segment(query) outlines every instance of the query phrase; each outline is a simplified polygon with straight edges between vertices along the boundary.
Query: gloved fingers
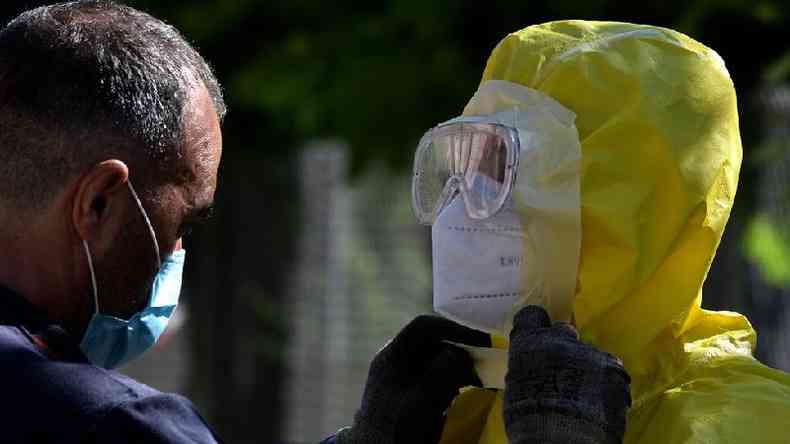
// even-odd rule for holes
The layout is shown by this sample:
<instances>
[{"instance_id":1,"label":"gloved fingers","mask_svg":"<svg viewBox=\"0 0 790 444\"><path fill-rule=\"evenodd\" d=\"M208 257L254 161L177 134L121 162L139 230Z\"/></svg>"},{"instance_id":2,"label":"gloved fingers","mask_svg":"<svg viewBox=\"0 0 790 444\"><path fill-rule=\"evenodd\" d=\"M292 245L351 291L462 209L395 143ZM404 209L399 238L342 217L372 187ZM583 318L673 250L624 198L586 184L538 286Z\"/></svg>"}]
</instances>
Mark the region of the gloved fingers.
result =
<instances>
[{"instance_id":1,"label":"gloved fingers","mask_svg":"<svg viewBox=\"0 0 790 444\"><path fill-rule=\"evenodd\" d=\"M605 369L605 374L604 379L606 380L604 383L629 387L631 382L631 378L624 366L623 361L615 356L605 352L604 353L606 361L604 365ZM629 406L630 404L630 392L629 394Z\"/></svg>"},{"instance_id":2,"label":"gloved fingers","mask_svg":"<svg viewBox=\"0 0 790 444\"><path fill-rule=\"evenodd\" d=\"M436 353L437 349L447 341L479 347L491 347L491 337L486 333L463 326L446 318L428 315L420 315L410 322L396 337L390 345L394 352L418 353L424 357L426 353L430 355Z\"/></svg>"},{"instance_id":3,"label":"gloved fingers","mask_svg":"<svg viewBox=\"0 0 790 444\"><path fill-rule=\"evenodd\" d=\"M513 325L514 325L513 332L528 331L540 328L546 328L551 327L551 320L545 309L536 305L528 305L519 310L515 315Z\"/></svg>"},{"instance_id":4,"label":"gloved fingers","mask_svg":"<svg viewBox=\"0 0 790 444\"><path fill-rule=\"evenodd\" d=\"M578 332L575 327L571 324L566 322L555 322L552 328L564 335L570 338L578 340L579 336Z\"/></svg>"},{"instance_id":5,"label":"gloved fingers","mask_svg":"<svg viewBox=\"0 0 790 444\"><path fill-rule=\"evenodd\" d=\"M610 367L604 372L603 379L601 383L601 391L605 394L601 402L605 405L614 405L630 407L632 402L630 391L630 385L631 379L627 372L623 369Z\"/></svg>"},{"instance_id":6,"label":"gloved fingers","mask_svg":"<svg viewBox=\"0 0 790 444\"><path fill-rule=\"evenodd\" d=\"M618 357L607 352L603 351L602 351L607 357L608 361L613 365L624 369L624 362Z\"/></svg>"},{"instance_id":7,"label":"gloved fingers","mask_svg":"<svg viewBox=\"0 0 790 444\"><path fill-rule=\"evenodd\" d=\"M434 418L443 416L449 408L462 387L481 383L475 373L471 363L471 359L466 352L457 348L453 349L448 345L443 348L433 361L421 379L412 389L410 395L414 401L413 404L422 406L424 410L419 415Z\"/></svg>"},{"instance_id":8,"label":"gloved fingers","mask_svg":"<svg viewBox=\"0 0 790 444\"><path fill-rule=\"evenodd\" d=\"M432 398L436 404L435 407L444 411L462 388L468 386L482 387L482 383L475 371L472 358L465 350L450 344L443 344L440 350L432 360L418 385L417 390L424 396Z\"/></svg>"},{"instance_id":9,"label":"gloved fingers","mask_svg":"<svg viewBox=\"0 0 790 444\"><path fill-rule=\"evenodd\" d=\"M519 338L525 338L539 331L550 332L552 336L565 337L574 340L579 340L579 335L575 328L572 324L565 322L557 322L553 324L548 314L544 308L535 305L531 305L523 308L514 316L514 327L510 334L511 344L517 343Z\"/></svg>"},{"instance_id":10,"label":"gloved fingers","mask_svg":"<svg viewBox=\"0 0 790 444\"><path fill-rule=\"evenodd\" d=\"M522 308L514 315L513 328L510 333L510 354L520 351L522 344L526 344L532 342L529 337L535 333L542 330L546 330L551 327L551 320L546 310L539 306L534 305L530 305Z\"/></svg>"}]
</instances>

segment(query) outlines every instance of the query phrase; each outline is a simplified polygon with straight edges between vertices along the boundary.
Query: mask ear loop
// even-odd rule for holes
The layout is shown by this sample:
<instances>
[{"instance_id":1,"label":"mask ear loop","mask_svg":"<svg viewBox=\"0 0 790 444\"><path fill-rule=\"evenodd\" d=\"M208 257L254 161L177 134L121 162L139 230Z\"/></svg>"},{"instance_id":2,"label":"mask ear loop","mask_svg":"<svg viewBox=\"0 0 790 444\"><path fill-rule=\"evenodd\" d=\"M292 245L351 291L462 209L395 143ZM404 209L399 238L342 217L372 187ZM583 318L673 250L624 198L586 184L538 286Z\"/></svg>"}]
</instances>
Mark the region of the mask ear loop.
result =
<instances>
[{"instance_id":1,"label":"mask ear loop","mask_svg":"<svg viewBox=\"0 0 790 444\"><path fill-rule=\"evenodd\" d=\"M91 254L86 240L83 239L83 245L85 250L90 272L95 309L95 313L99 313L98 295L97 286L94 267Z\"/></svg>"},{"instance_id":2,"label":"mask ear loop","mask_svg":"<svg viewBox=\"0 0 790 444\"><path fill-rule=\"evenodd\" d=\"M131 181L127 181L128 187L142 214L148 228L151 236L153 240L157 262L158 268L161 268L161 260L159 247L155 232L155 231L145 210L136 192L131 183Z\"/></svg>"}]
</instances>

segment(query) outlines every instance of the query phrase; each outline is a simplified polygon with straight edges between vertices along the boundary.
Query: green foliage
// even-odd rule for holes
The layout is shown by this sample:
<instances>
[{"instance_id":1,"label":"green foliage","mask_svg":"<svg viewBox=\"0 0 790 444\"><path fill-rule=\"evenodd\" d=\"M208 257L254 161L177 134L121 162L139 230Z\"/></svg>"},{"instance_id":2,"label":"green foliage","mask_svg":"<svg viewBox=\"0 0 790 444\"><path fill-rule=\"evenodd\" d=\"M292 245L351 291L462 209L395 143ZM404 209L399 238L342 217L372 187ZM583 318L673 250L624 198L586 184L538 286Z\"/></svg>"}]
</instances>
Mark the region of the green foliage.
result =
<instances>
[{"instance_id":1,"label":"green foliage","mask_svg":"<svg viewBox=\"0 0 790 444\"><path fill-rule=\"evenodd\" d=\"M767 84L778 84L790 81L790 50L781 57L768 65L766 68L764 77Z\"/></svg>"},{"instance_id":2,"label":"green foliage","mask_svg":"<svg viewBox=\"0 0 790 444\"><path fill-rule=\"evenodd\" d=\"M490 50L508 33L532 24L553 20L575 18L632 21L676 28L712 46L725 57L742 97L764 79L787 79L790 66L786 52L790 38L790 18L785 0L669 0L662 2L633 2L609 0L556 0L552 2L529 2L510 0L487 2L448 0L393 0L377 2L294 0L181 0L164 2L155 0L127 0L133 5L175 24L213 64L226 87L230 109L225 134L233 149L252 149L267 157L289 154L305 140L328 137L346 140L352 148L352 171L380 162L402 170L410 163L413 143L425 129L457 114L474 91ZM26 8L51 1L7 1L0 5L0 16L10 17ZM750 124L743 125L749 140Z\"/></svg>"},{"instance_id":3,"label":"green foliage","mask_svg":"<svg viewBox=\"0 0 790 444\"><path fill-rule=\"evenodd\" d=\"M746 256L759 266L760 271L765 281L779 287L790 285L790 240L782 231L779 225L763 214L759 214L752 220L746 231L743 244Z\"/></svg>"},{"instance_id":4,"label":"green foliage","mask_svg":"<svg viewBox=\"0 0 790 444\"><path fill-rule=\"evenodd\" d=\"M348 141L352 151L352 173L379 162L402 170L409 165L414 143L427 128L458 114L475 89L490 49L507 33L535 23L568 18L607 19L639 22L675 27L707 42L723 53L742 89L749 89L758 78L752 69L778 57L782 50L771 37L787 26L787 12L780 1L710 0L674 1L651 4L636 2L559 0L554 2L499 1L495 2L395 0L363 3L350 1L322 2L308 0L163 2L140 0L132 3L174 22L213 61L225 85L230 106L227 128L246 134L238 137L243 147L262 151L265 156L289 151L304 140L331 137ZM771 40L771 45L755 50L738 38L739 33L752 41ZM738 32L726 31L737 26Z\"/></svg>"}]
</instances>

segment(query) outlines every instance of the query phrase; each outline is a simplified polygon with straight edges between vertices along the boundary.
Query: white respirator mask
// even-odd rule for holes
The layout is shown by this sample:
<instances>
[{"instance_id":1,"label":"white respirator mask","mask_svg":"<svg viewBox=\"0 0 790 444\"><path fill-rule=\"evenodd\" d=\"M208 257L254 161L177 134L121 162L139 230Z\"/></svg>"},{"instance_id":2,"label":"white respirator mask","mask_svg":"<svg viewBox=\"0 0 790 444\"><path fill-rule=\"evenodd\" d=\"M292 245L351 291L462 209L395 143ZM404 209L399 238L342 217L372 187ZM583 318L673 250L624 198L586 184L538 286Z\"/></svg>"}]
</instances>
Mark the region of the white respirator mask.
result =
<instances>
[{"instance_id":1,"label":"white respirator mask","mask_svg":"<svg viewBox=\"0 0 790 444\"><path fill-rule=\"evenodd\" d=\"M574 113L543 93L511 82L492 80L482 84L465 109L463 116L441 124L427 132L420 141L415 157L412 193L415 213L419 221L432 226L433 260L433 305L437 312L464 325L491 333L506 336L510 331L514 314L524 305L540 305L546 309L554 321L571 321L578 271L581 236L580 209L580 176L581 150Z\"/></svg>"}]
</instances>

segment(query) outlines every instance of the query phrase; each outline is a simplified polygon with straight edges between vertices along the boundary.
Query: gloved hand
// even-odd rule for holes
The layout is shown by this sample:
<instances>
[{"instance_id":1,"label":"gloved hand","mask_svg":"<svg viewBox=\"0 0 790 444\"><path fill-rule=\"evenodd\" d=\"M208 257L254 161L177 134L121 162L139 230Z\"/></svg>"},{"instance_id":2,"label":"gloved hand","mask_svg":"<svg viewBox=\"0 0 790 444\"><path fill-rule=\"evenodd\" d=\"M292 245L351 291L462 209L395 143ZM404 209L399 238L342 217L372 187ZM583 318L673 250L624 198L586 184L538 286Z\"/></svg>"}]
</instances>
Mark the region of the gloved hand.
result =
<instances>
[{"instance_id":1,"label":"gloved hand","mask_svg":"<svg viewBox=\"0 0 790 444\"><path fill-rule=\"evenodd\" d=\"M338 444L406 444L437 443L441 436L445 412L461 387L481 384L474 370L472 360L466 351L442 341L448 341L483 347L490 346L490 335L459 325L452 321L434 316L422 315L412 321L373 358L360 408L357 413L352 427L340 431L337 436Z\"/></svg>"},{"instance_id":2,"label":"gloved hand","mask_svg":"<svg viewBox=\"0 0 790 444\"><path fill-rule=\"evenodd\" d=\"M516 314L510 337L509 361L504 400L504 419L509 440L513 444L542 443L564 443L605 444L621 443L624 435L627 411L631 404L629 387L630 379L620 360L579 340L576 330L569 324L557 323L552 326L549 316L542 307L528 305Z\"/></svg>"}]
</instances>

